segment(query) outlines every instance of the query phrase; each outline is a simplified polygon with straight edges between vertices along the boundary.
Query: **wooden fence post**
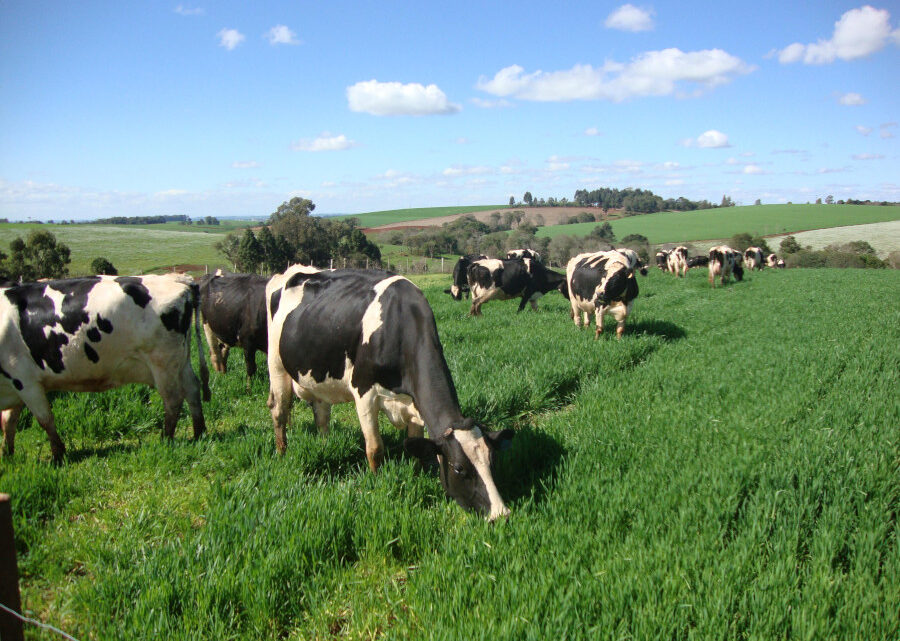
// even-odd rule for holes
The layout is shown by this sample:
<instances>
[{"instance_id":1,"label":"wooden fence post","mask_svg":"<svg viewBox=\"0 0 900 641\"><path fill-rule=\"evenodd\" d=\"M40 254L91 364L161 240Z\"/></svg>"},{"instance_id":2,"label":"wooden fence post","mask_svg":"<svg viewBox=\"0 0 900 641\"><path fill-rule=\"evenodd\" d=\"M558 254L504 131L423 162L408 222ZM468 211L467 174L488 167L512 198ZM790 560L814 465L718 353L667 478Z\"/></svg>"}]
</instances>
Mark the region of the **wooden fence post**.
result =
<instances>
[{"instance_id":1,"label":"wooden fence post","mask_svg":"<svg viewBox=\"0 0 900 641\"><path fill-rule=\"evenodd\" d=\"M21 613L21 604L18 581L19 579L14 541L10 499L9 495L0 493L0 603L17 612ZM22 622L5 611L0 611L0 640L5 641L20 641L24 640Z\"/></svg>"}]
</instances>

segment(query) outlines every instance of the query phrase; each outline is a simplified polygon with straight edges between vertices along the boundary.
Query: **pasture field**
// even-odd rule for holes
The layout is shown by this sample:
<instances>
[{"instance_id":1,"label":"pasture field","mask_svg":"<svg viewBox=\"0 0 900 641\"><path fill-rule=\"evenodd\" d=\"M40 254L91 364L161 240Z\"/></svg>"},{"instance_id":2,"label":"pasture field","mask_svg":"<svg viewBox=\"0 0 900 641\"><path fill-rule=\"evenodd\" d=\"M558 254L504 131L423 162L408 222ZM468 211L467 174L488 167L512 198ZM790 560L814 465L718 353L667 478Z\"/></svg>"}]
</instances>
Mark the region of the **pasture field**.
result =
<instances>
[{"instance_id":1,"label":"pasture field","mask_svg":"<svg viewBox=\"0 0 900 641\"><path fill-rule=\"evenodd\" d=\"M366 228L413 220L425 219L492 209L508 209L507 205L485 206L432 207L391 210L336 216L337 219L352 218L358 218L361 227Z\"/></svg>"},{"instance_id":2,"label":"pasture field","mask_svg":"<svg viewBox=\"0 0 900 641\"><path fill-rule=\"evenodd\" d=\"M885 222L900 219L900 206L826 205L763 205L712 209L687 212L666 212L633 216L611 222L616 237L620 239L630 234L643 234L653 244L681 242L696 240L729 238L737 233L748 232L765 236L799 231L851 225ZM587 235L598 223L594 222L569 225L557 225L540 228L536 235L551 237L563 234L579 237Z\"/></svg>"},{"instance_id":3,"label":"pasture field","mask_svg":"<svg viewBox=\"0 0 900 641\"><path fill-rule=\"evenodd\" d=\"M516 301L486 303L483 318L466 318L468 305L442 294L447 275L417 278L433 307L444 349L465 412L494 428L512 427L517 434L494 474L513 514L493 525L447 501L437 479L420 473L402 451L402 436L382 419L387 461L377 476L368 473L356 414L350 405L336 406L329 436L318 436L308 407L296 404L285 457L276 456L266 397L265 359L258 357L263 373L246 393L239 356L233 354L228 375L212 374L213 400L204 406L210 434L193 443L186 414L173 442L161 442L162 409L157 393L135 386L103 394L57 395L56 422L70 452L63 466L51 467L46 434L31 420L18 435L16 455L0 460L0 490L12 496L24 609L82 639L712 639L898 639L900 629L900 544L897 527L900 475L900 274L896 270L767 270L725 287L709 288L704 270L692 270L684 281L654 270L644 279L623 340L573 328L566 301L555 293L540 300L540 311L515 314Z\"/></svg>"},{"instance_id":4,"label":"pasture field","mask_svg":"<svg viewBox=\"0 0 900 641\"><path fill-rule=\"evenodd\" d=\"M121 274L136 274L170 269L173 265L189 264L196 265L209 265L211 270L217 267L229 267L224 257L215 250L214 244L222 238L222 234L196 231L177 231L155 228L165 226L97 225L35 225L11 223L0 225L0 246L8 255L10 242L19 237L25 239L33 228L41 229L52 232L59 241L69 246L71 250L69 273L73 276L89 274L91 261L99 256L108 258ZM185 230L190 227L174 225Z\"/></svg>"}]
</instances>

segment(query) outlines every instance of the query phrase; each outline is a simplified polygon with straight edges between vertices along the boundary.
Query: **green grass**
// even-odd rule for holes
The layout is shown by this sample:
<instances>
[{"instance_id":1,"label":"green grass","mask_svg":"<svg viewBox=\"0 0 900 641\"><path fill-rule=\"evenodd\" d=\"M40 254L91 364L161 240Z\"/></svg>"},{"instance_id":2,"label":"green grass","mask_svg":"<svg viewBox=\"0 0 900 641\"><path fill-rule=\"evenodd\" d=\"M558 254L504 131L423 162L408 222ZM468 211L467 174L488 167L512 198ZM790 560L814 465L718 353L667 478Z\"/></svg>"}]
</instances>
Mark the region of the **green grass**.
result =
<instances>
[{"instance_id":1,"label":"green grass","mask_svg":"<svg viewBox=\"0 0 900 641\"><path fill-rule=\"evenodd\" d=\"M0 246L8 254L9 243L17 237L26 238L31 229L36 228L52 232L59 242L67 244L71 250L71 263L68 268L71 275L84 275L90 273L90 265L93 259L100 256L108 258L121 274L134 274L166 269L183 264L209 265L211 269L228 266L224 258L214 248L215 243L222 238L221 234L197 231L156 229L165 225L147 227L118 225L36 225L11 223L0 225Z\"/></svg>"},{"instance_id":2,"label":"green grass","mask_svg":"<svg viewBox=\"0 0 900 641\"><path fill-rule=\"evenodd\" d=\"M728 238L742 232L765 235L849 225L859 225L900 219L900 206L814 205L764 205L702 210L687 212L667 212L635 216L610 222L617 237L621 239L630 234L642 234L655 244L696 240ZM551 237L558 235L586 236L598 223L581 223L570 225L557 225L540 228L537 235Z\"/></svg>"},{"instance_id":3,"label":"green grass","mask_svg":"<svg viewBox=\"0 0 900 641\"><path fill-rule=\"evenodd\" d=\"M554 294L541 299L540 311L515 314L516 301L485 304L483 318L466 318L467 305L442 294L448 275L418 278L430 300L464 411L494 427L513 427L518 434L494 474L513 515L493 526L447 502L436 478L421 475L401 451L401 434L383 422L387 461L377 477L367 471L358 423L351 405L336 406L329 437L317 436L309 408L298 402L285 458L275 455L264 373L246 394L238 355L226 376L212 374L213 400L204 406L210 434L199 442L190 441L190 420L184 415L173 443L161 442L162 408L156 393L137 386L102 394L59 394L53 407L70 459L60 468L51 467L46 436L34 423L19 432L16 457L0 460L0 490L12 495L24 608L80 638L131 639L489 638L494 639L798 638L897 639L900 633L900 550L895 520L900 500L900 408L895 397L900 379L900 312L895 303L900 274L892 270L770 270L712 291L700 269L682 281L656 271L639 281L641 291L623 340L573 328L566 301Z\"/></svg>"},{"instance_id":4,"label":"green grass","mask_svg":"<svg viewBox=\"0 0 900 641\"><path fill-rule=\"evenodd\" d=\"M358 219L362 227L372 227L414 220L438 217L463 213L493 209L500 210L508 209L508 205L486 205L480 206L431 207L425 208L414 208L371 212L360 214L341 216L335 217L339 219L352 217Z\"/></svg>"}]
</instances>

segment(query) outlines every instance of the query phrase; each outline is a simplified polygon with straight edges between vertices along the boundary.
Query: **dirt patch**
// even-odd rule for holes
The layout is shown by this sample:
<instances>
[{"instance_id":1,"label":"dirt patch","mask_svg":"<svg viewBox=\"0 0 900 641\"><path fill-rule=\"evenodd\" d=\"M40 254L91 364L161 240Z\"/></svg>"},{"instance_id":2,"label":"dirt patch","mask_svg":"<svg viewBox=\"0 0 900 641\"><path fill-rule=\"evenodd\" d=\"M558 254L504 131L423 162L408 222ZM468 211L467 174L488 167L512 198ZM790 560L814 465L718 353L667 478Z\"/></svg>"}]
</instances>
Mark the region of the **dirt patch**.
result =
<instances>
[{"instance_id":1,"label":"dirt patch","mask_svg":"<svg viewBox=\"0 0 900 641\"><path fill-rule=\"evenodd\" d=\"M381 233L386 231L405 230L412 228L421 229L440 226L464 216L471 216L482 222L489 223L492 214L497 213L503 216L505 212L514 211L522 211L525 215L524 220L534 221L539 214L543 219L542 226L546 226L562 224L572 217L582 212L588 212L594 215L595 220L610 220L620 217L621 212L617 210L610 210L606 215L600 207L586 207L568 206L566 207L526 207L514 209L505 208L501 209L490 209L438 217L393 223L363 229L364 232Z\"/></svg>"}]
</instances>

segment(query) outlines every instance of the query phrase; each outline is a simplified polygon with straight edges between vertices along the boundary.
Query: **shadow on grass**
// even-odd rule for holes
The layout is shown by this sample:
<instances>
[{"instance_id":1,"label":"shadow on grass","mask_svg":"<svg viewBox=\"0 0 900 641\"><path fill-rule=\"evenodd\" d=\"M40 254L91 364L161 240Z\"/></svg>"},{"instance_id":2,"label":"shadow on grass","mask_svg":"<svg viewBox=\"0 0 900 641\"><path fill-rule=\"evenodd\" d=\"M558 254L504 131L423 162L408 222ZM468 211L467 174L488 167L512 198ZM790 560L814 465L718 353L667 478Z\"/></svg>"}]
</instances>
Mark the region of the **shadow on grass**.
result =
<instances>
[{"instance_id":1,"label":"shadow on grass","mask_svg":"<svg viewBox=\"0 0 900 641\"><path fill-rule=\"evenodd\" d=\"M679 340L684 338L688 335L683 328L668 321L662 320L644 320L626 326L627 333L638 335L648 335L661 336L665 341Z\"/></svg>"},{"instance_id":2,"label":"shadow on grass","mask_svg":"<svg viewBox=\"0 0 900 641\"><path fill-rule=\"evenodd\" d=\"M508 504L531 496L536 504L540 503L554 483L559 465L565 457L566 451L556 440L545 433L530 426L525 426L516 430L511 449L498 455L493 475L499 491Z\"/></svg>"}]
</instances>

